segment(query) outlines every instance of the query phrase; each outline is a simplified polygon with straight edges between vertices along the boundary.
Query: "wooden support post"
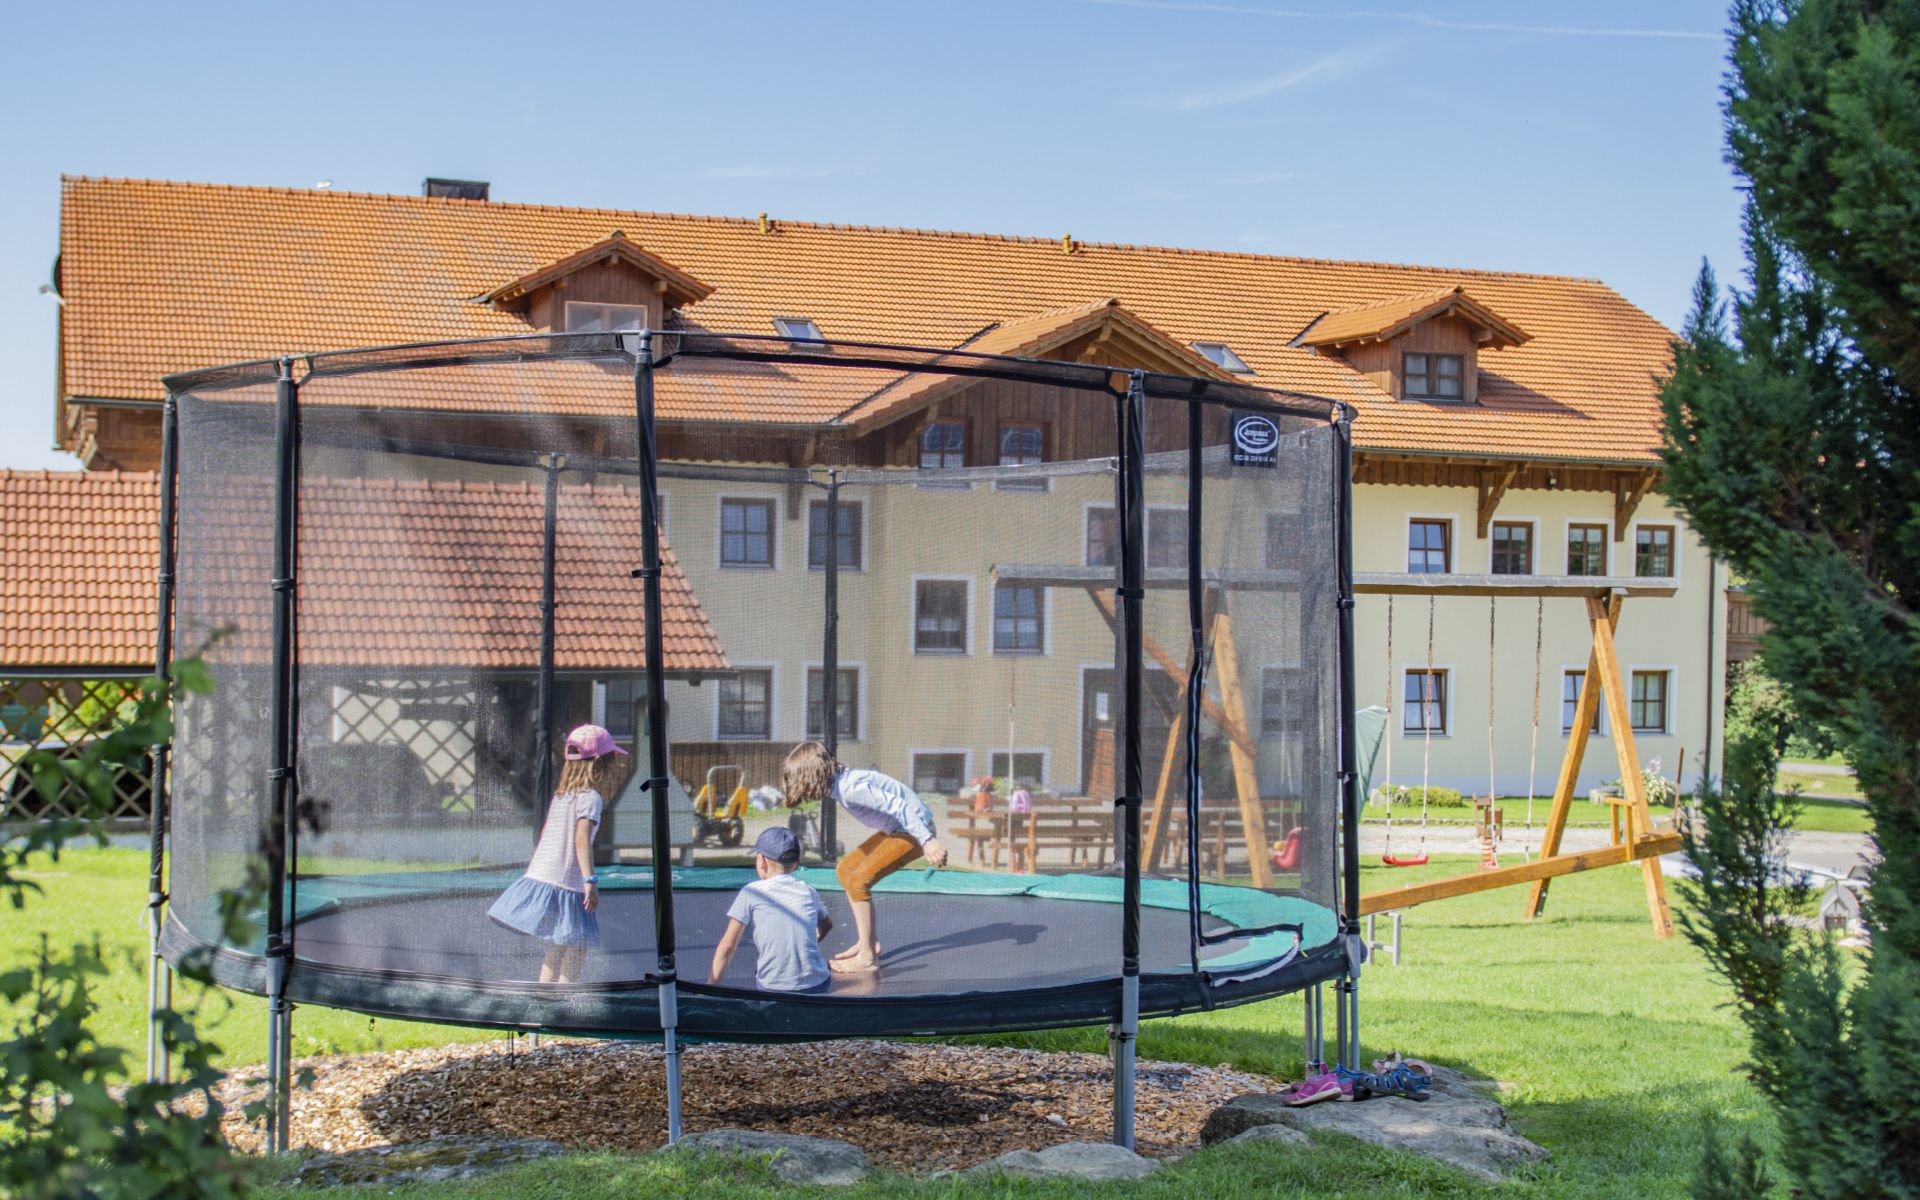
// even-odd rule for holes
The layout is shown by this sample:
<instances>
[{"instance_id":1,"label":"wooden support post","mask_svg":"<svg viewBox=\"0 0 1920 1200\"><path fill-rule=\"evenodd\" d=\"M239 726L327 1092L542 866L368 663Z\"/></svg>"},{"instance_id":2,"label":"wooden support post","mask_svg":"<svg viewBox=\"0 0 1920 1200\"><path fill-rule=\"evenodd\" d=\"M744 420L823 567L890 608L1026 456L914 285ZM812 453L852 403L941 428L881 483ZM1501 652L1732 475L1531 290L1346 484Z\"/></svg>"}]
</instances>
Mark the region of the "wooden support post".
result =
<instances>
[{"instance_id":1,"label":"wooden support post","mask_svg":"<svg viewBox=\"0 0 1920 1200\"><path fill-rule=\"evenodd\" d=\"M1567 748L1562 761L1540 848L1540 858L1551 858L1558 854L1570 807L1598 707L1600 693L1597 684L1597 656L1592 651L1583 677ZM1616 595L1609 604L1593 597L1586 601L1590 623L1597 627L1605 623L1610 629L1618 623L1621 601ZM1547 893L1547 877L1542 877L1530 890L1523 916L1531 920L1543 909Z\"/></svg>"},{"instance_id":2,"label":"wooden support post","mask_svg":"<svg viewBox=\"0 0 1920 1200\"><path fill-rule=\"evenodd\" d=\"M1617 478L1614 483L1614 528L1613 541L1624 542L1627 527L1639 505L1658 478L1655 472L1647 471L1623 481Z\"/></svg>"},{"instance_id":3,"label":"wooden support post","mask_svg":"<svg viewBox=\"0 0 1920 1200\"><path fill-rule=\"evenodd\" d=\"M1214 619L1213 640L1213 657L1220 681L1225 713L1221 723L1229 738L1230 755L1243 825L1243 838L1248 848L1252 881L1257 888L1269 888L1272 884L1272 870L1267 851L1264 819L1254 755L1247 734L1247 714L1230 614L1223 609Z\"/></svg>"},{"instance_id":4,"label":"wooden support post","mask_svg":"<svg viewBox=\"0 0 1920 1200\"><path fill-rule=\"evenodd\" d=\"M1517 475L1518 465L1506 468L1504 472L1494 471L1479 472L1477 514L1478 538L1485 539L1489 536L1490 523L1499 503Z\"/></svg>"},{"instance_id":5,"label":"wooden support post","mask_svg":"<svg viewBox=\"0 0 1920 1200\"><path fill-rule=\"evenodd\" d=\"M1633 734L1625 687L1613 640L1613 621L1595 621L1594 659L1597 663L1621 776L1622 791L1628 803L1626 838L1628 846L1635 846L1652 834L1652 822ZM1661 939L1671 939L1674 929L1661 866L1656 858L1645 858L1641 863L1645 893L1655 934Z\"/></svg>"},{"instance_id":6,"label":"wooden support post","mask_svg":"<svg viewBox=\"0 0 1920 1200\"><path fill-rule=\"evenodd\" d=\"M1142 858L1145 870L1157 870L1171 807L1169 801L1175 769L1184 740L1186 720L1189 709L1188 701L1190 676L1179 675L1178 689L1157 785L1147 815L1143 837ZM1202 633L1203 639L1211 640L1216 604L1216 593L1210 589L1204 598Z\"/></svg>"},{"instance_id":7,"label":"wooden support post","mask_svg":"<svg viewBox=\"0 0 1920 1200\"><path fill-rule=\"evenodd\" d=\"M1231 721L1218 703L1203 695L1201 699L1203 712L1220 726L1234 746L1250 757L1257 752L1255 745L1240 723ZM1143 639L1144 649L1166 673L1177 679L1184 678L1184 673L1175 659L1148 634ZM1088 595L1110 626L1117 619L1111 598L1098 590L1089 590Z\"/></svg>"}]
</instances>

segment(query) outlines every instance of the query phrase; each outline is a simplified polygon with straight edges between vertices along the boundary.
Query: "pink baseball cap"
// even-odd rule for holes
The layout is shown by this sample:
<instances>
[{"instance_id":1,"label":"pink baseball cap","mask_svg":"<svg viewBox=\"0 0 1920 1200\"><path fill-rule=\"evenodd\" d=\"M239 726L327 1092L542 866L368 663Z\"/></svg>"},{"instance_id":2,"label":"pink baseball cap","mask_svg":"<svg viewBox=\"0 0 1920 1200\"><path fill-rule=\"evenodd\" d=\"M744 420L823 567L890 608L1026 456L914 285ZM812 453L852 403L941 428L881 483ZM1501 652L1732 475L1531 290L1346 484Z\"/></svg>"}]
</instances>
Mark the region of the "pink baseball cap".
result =
<instances>
[{"instance_id":1,"label":"pink baseball cap","mask_svg":"<svg viewBox=\"0 0 1920 1200\"><path fill-rule=\"evenodd\" d=\"M568 761L594 760L610 754L625 756L626 752L616 745L610 733L604 727L588 724L577 727L568 735L564 755Z\"/></svg>"}]
</instances>

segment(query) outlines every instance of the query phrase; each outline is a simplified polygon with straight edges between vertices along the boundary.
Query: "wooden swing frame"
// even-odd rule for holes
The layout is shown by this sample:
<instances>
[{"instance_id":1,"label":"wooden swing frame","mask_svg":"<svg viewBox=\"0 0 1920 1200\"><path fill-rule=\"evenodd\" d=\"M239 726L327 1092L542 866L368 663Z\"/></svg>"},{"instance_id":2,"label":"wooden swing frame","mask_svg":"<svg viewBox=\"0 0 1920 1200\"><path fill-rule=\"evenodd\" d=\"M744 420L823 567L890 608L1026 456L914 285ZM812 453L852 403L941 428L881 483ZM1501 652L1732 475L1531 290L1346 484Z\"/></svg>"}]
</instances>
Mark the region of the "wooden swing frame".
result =
<instances>
[{"instance_id":1,"label":"wooden swing frame","mask_svg":"<svg viewBox=\"0 0 1920 1200\"><path fill-rule=\"evenodd\" d=\"M1625 687L1614 641L1625 599L1636 596L1669 597L1677 590L1671 582L1621 578L1382 574L1356 574L1355 594L1503 597L1573 597L1583 599L1593 640L1538 857L1528 862L1366 893L1360 897L1359 916L1392 911L1438 900L1531 882L1523 916L1530 920L1544 910L1550 880L1565 875L1638 861L1642 870L1645 895L1655 937L1669 940L1675 932L1659 857L1682 848L1679 832L1654 829L1635 746ZM1620 843L1594 851L1560 854L1560 847L1597 710L1605 703L1621 777L1626 820Z\"/></svg>"}]
</instances>

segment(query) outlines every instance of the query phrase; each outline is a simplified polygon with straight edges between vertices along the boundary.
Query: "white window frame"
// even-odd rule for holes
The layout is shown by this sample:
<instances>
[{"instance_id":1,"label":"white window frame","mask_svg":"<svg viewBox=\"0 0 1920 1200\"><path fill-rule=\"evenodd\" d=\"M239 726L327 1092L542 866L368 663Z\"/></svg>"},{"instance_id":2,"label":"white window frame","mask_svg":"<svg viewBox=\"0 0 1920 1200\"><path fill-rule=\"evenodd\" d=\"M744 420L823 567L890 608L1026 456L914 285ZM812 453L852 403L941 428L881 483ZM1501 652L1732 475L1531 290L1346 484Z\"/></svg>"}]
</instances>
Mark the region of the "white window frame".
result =
<instances>
[{"instance_id":1,"label":"white window frame","mask_svg":"<svg viewBox=\"0 0 1920 1200\"><path fill-rule=\"evenodd\" d=\"M782 557L780 544L782 520L779 497L764 494L744 493L722 493L715 497L715 564L717 569L732 571L778 571ZM771 514L768 534L770 562L766 564L731 563L724 561L724 513L728 502L755 502L769 504Z\"/></svg>"},{"instance_id":2,"label":"white window frame","mask_svg":"<svg viewBox=\"0 0 1920 1200\"><path fill-rule=\"evenodd\" d=\"M861 565L857 568L850 568L843 563L836 564L837 573L866 574L870 551L869 532L869 507L864 496L853 499L841 499L838 503L842 505L857 505L861 510L859 540ZM802 536L807 540L803 552L803 560L807 562L807 570L815 572L824 572L825 567L812 565L810 554L810 539L813 505L820 504L824 511L825 500L808 498L806 519L803 525Z\"/></svg>"},{"instance_id":3,"label":"white window frame","mask_svg":"<svg viewBox=\"0 0 1920 1200\"><path fill-rule=\"evenodd\" d=\"M1305 666L1290 664L1275 664L1261 664L1259 680L1260 710L1256 723L1259 737L1278 737L1305 736L1308 724L1307 715L1304 711L1300 714L1301 729L1296 734L1283 730L1270 733L1266 727L1266 678L1268 673L1274 671L1290 671L1296 673L1299 684L1304 684L1306 677ZM1404 685L1401 693L1404 697Z\"/></svg>"},{"instance_id":4,"label":"white window frame","mask_svg":"<svg viewBox=\"0 0 1920 1200\"><path fill-rule=\"evenodd\" d=\"M1576 673L1584 675L1588 669L1585 663L1575 664L1563 664L1560 669L1560 688L1555 697L1556 722L1562 738L1571 738L1573 730L1564 723L1564 695L1568 676ZM1589 734L1589 738L1609 736L1610 728L1604 694L1602 693L1596 706L1597 727Z\"/></svg>"},{"instance_id":5,"label":"white window frame","mask_svg":"<svg viewBox=\"0 0 1920 1200\"><path fill-rule=\"evenodd\" d=\"M1085 760L1086 726L1089 715L1087 711L1087 692L1085 677L1091 671L1118 671L1117 663L1083 662L1079 665L1078 678L1077 722L1074 735L1075 741L1076 788L1086 777L1089 765ZM1116 761L1116 783L1122 765Z\"/></svg>"},{"instance_id":6,"label":"white window frame","mask_svg":"<svg viewBox=\"0 0 1920 1200\"><path fill-rule=\"evenodd\" d=\"M1496 515L1489 520L1486 541L1486 553L1485 574L1493 575L1495 544L1493 525L1498 524L1527 525L1531 527L1532 548L1530 570L1526 575L1504 576L1515 578L1522 578L1542 575L1541 567L1542 545L1542 521L1535 517Z\"/></svg>"},{"instance_id":7,"label":"white window frame","mask_svg":"<svg viewBox=\"0 0 1920 1200\"><path fill-rule=\"evenodd\" d=\"M1398 550L1399 558L1398 573L1411 574L1408 568L1408 559L1411 549L1411 525L1416 521L1443 521L1449 524L1448 540L1447 569L1444 573L1450 575L1460 572L1460 548L1459 531L1461 527L1461 517L1460 513L1408 512L1404 514L1403 533Z\"/></svg>"},{"instance_id":8,"label":"white window frame","mask_svg":"<svg viewBox=\"0 0 1920 1200\"><path fill-rule=\"evenodd\" d=\"M825 339L816 321L811 318L786 316L776 316L771 319L777 334L788 341L805 344L822 343Z\"/></svg>"},{"instance_id":9,"label":"white window frame","mask_svg":"<svg viewBox=\"0 0 1920 1200\"><path fill-rule=\"evenodd\" d=\"M1631 721L1632 705L1632 680L1635 673L1663 673L1666 677L1665 727L1659 730L1634 728L1632 732L1636 738L1663 737L1673 736L1676 717L1679 673L1677 666L1670 664L1655 664L1636 663L1625 666L1623 677L1623 683L1626 693L1623 698Z\"/></svg>"},{"instance_id":10,"label":"white window frame","mask_svg":"<svg viewBox=\"0 0 1920 1200\"><path fill-rule=\"evenodd\" d=\"M1034 781L1034 786L1043 790L1051 790L1050 780L1051 772L1051 752L1047 747L1025 746L1015 746L1011 752L1014 756L1027 755L1038 755L1041 759L1041 769L1039 777ZM991 763L994 755L1008 753L1008 749L1004 746L987 748L987 772L991 774ZM1011 776L1011 760L1009 764Z\"/></svg>"},{"instance_id":11,"label":"white window frame","mask_svg":"<svg viewBox=\"0 0 1920 1200\"><path fill-rule=\"evenodd\" d=\"M858 693L856 697L855 714L858 735L844 744L859 745L868 741L867 707L869 679L864 661L856 662L841 661L837 664L838 670L855 672L858 680ZM805 688L805 682L814 671L824 671L824 663L817 659L802 663L803 688L799 718L803 736L810 736L806 731L807 708L809 701Z\"/></svg>"},{"instance_id":12,"label":"white window frame","mask_svg":"<svg viewBox=\"0 0 1920 1200\"><path fill-rule=\"evenodd\" d=\"M976 639L974 627L978 617L974 576L959 574L915 574L910 577L907 605L908 646L913 657L932 659L960 659L973 657ZM934 650L925 652L917 646L918 585L923 582L960 582L966 585L967 612L963 627L965 648L959 652Z\"/></svg>"},{"instance_id":13,"label":"white window frame","mask_svg":"<svg viewBox=\"0 0 1920 1200\"><path fill-rule=\"evenodd\" d=\"M1194 351L1224 371L1237 375L1250 376L1257 374L1230 345L1224 342L1195 341L1188 344ZM1209 349L1217 350L1222 353L1217 358Z\"/></svg>"},{"instance_id":14,"label":"white window frame","mask_svg":"<svg viewBox=\"0 0 1920 1200\"><path fill-rule=\"evenodd\" d=\"M647 303L634 304L611 302L568 300L563 302L562 321L562 332L572 332L571 311L574 307L591 307L601 309L638 309L641 315L641 325L637 328L647 328L651 323L651 309ZM598 332L614 332L609 330L602 330Z\"/></svg>"},{"instance_id":15,"label":"white window frame","mask_svg":"<svg viewBox=\"0 0 1920 1200\"><path fill-rule=\"evenodd\" d=\"M1082 517L1078 533L1076 560L1084 567L1087 550L1087 534L1091 511L1096 509L1112 511L1117 514L1117 505L1111 500L1090 499L1082 502ZM1146 504L1142 525L1143 537L1147 539L1148 545L1143 547L1143 553L1150 555L1152 519L1151 514L1156 511L1187 514L1189 506L1185 504L1160 502ZM1263 539L1261 546L1261 561L1264 562L1265 544ZM1261 538L1265 538L1265 529L1263 524ZM1116 539L1120 533L1116 525ZM1180 569L1184 570L1184 562Z\"/></svg>"},{"instance_id":16,"label":"white window frame","mask_svg":"<svg viewBox=\"0 0 1920 1200\"><path fill-rule=\"evenodd\" d=\"M1562 521L1562 535L1559 542L1562 554L1562 567L1561 576L1569 578L1611 578L1616 576L1618 564L1614 535L1616 531L1610 518L1591 518L1569 517ZM1571 530L1574 525L1589 526L1604 526L1603 546L1606 557L1606 570L1600 576L1573 576L1570 570L1570 540Z\"/></svg>"},{"instance_id":17,"label":"white window frame","mask_svg":"<svg viewBox=\"0 0 1920 1200\"><path fill-rule=\"evenodd\" d=\"M1436 740L1451 739L1454 735L1454 714L1457 673L1455 664L1450 662L1435 662L1430 665L1423 661L1403 662L1400 671L1400 680L1396 704L1395 728L1402 738L1409 741L1424 741L1430 737ZM1447 681L1441 706L1444 731L1407 730L1404 721L1407 704L1404 685L1407 674L1415 671L1422 672L1432 671L1445 673Z\"/></svg>"},{"instance_id":18,"label":"white window frame","mask_svg":"<svg viewBox=\"0 0 1920 1200\"><path fill-rule=\"evenodd\" d=\"M1662 577L1643 577L1649 579L1668 578L1678 585L1681 579L1681 551L1683 526L1679 520L1671 519L1636 521L1630 523L1626 540L1629 563L1637 572L1637 533L1642 526L1666 528L1672 530L1672 574Z\"/></svg>"},{"instance_id":19,"label":"white window frame","mask_svg":"<svg viewBox=\"0 0 1920 1200\"><path fill-rule=\"evenodd\" d=\"M768 716L768 730L766 739L741 737L734 735L722 735L720 731L720 683L725 681L716 677L711 706L711 718L712 740L732 742L780 741L780 671L778 662L766 661L762 662L737 662L732 664L734 671L765 671L769 673Z\"/></svg>"},{"instance_id":20,"label":"white window frame","mask_svg":"<svg viewBox=\"0 0 1920 1200\"><path fill-rule=\"evenodd\" d=\"M1001 650L994 643L994 622L997 618L992 611L987 612L989 657L1038 659L1051 656L1053 649L1054 624L1053 617L1053 596L1055 588L1027 584L1020 580L1004 581L1016 586L1036 586L1040 592L1041 644L1039 651L1011 650ZM1003 582L995 580L991 589L996 596Z\"/></svg>"},{"instance_id":21,"label":"white window frame","mask_svg":"<svg viewBox=\"0 0 1920 1200\"><path fill-rule=\"evenodd\" d=\"M917 757L924 755L958 755L962 758L961 787L964 788L973 777L971 749L958 747L913 747L908 750L908 770L906 782L910 790L919 791L915 784L918 773L915 764Z\"/></svg>"}]
</instances>

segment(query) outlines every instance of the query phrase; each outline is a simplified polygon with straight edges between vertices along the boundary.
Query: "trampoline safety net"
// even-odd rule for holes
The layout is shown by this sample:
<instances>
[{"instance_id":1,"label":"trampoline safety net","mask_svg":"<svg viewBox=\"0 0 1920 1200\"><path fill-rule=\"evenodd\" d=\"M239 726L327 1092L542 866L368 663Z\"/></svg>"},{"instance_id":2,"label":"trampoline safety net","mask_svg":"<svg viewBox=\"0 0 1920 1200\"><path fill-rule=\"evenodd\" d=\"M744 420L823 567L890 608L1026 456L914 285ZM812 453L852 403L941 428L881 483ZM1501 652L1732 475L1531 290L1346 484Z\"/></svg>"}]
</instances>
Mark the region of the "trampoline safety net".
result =
<instances>
[{"instance_id":1,"label":"trampoline safety net","mask_svg":"<svg viewBox=\"0 0 1920 1200\"><path fill-rule=\"evenodd\" d=\"M285 953L291 999L439 1021L643 1035L659 1030L658 985L677 973L680 1030L695 1037L768 1038L1039 1027L1114 1019L1132 954L1148 1015L1272 996L1342 972L1338 532L1346 518L1337 405L1211 379L890 347L665 332L565 335L309 356L179 376L176 645L208 659L215 690L180 700L173 773L170 956L213 949L217 979L263 992L269 956ZM760 908L726 971L709 978L714 951L756 870L753 844L768 828L790 829L831 922L828 956L853 942L850 889L872 888L880 967L799 990L771 976L781 910ZM602 725L624 753L593 765L590 849L599 905L519 922L500 898L527 873L571 766L561 759L569 730ZM890 779L910 794L888 818L855 801L788 803L781 764L798 743L822 742L856 793ZM273 638L275 521L292 524L290 633ZM289 671L288 745L273 746L275 664ZM247 932L223 915L222 896L265 887ZM647 589L658 585L660 657L647 661ZM652 728L664 729L665 786L649 785ZM647 513L657 515L660 574L644 571ZM949 856L936 871L919 848L922 820ZM285 760L290 781L280 810L271 771Z\"/></svg>"}]
</instances>

